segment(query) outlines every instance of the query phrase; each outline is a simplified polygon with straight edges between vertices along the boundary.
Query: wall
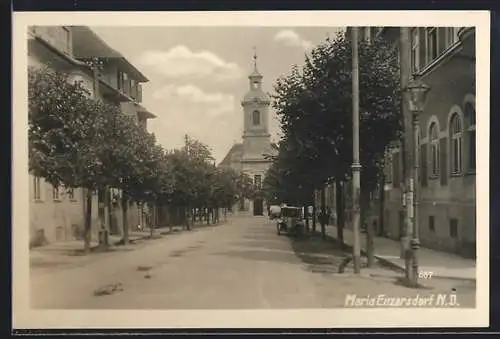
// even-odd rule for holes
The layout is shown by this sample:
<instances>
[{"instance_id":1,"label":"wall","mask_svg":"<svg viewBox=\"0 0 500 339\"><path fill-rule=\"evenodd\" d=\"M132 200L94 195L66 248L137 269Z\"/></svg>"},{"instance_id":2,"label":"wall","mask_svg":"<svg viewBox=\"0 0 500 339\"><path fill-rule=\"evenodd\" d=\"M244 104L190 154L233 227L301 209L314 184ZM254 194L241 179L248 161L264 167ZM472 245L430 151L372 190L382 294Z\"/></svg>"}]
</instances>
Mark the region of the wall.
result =
<instances>
[{"instance_id":1,"label":"wall","mask_svg":"<svg viewBox=\"0 0 500 339\"><path fill-rule=\"evenodd\" d=\"M269 105L264 104L257 102L258 103L251 102L249 103L245 103L243 107L244 115L244 132L257 132L266 133L268 132L269 114ZM253 125L253 111L256 110L260 112L260 125Z\"/></svg>"},{"instance_id":2,"label":"wall","mask_svg":"<svg viewBox=\"0 0 500 339\"><path fill-rule=\"evenodd\" d=\"M52 194L53 189L51 185L40 179L40 199L35 199L35 180L30 174L29 193L30 202L29 206L30 220L30 244L35 244L40 233L43 232L46 241L49 242L74 240L79 238L79 234L83 231L84 219L83 192L81 189L74 189L74 199L70 199L66 191L62 188L60 190L59 199L55 200ZM96 238L96 230L98 226L97 209L97 197L94 196L92 213L93 229L93 237Z\"/></svg>"},{"instance_id":3,"label":"wall","mask_svg":"<svg viewBox=\"0 0 500 339\"><path fill-rule=\"evenodd\" d=\"M46 41L59 50L67 55L72 56L72 38L71 31L64 26L30 26L29 29L30 34L33 34Z\"/></svg>"},{"instance_id":4,"label":"wall","mask_svg":"<svg viewBox=\"0 0 500 339\"><path fill-rule=\"evenodd\" d=\"M422 79L431 89L428 96L424 112L420 116L420 183L419 187L420 201L419 211L420 239L423 246L446 251L460 253L466 256L474 256L476 226L475 221L475 173L467 173L468 154L467 150L468 140L465 132L462 141L462 174L458 175L451 174L451 165L450 120L452 113L458 113L461 119L463 131L467 126L463 114L465 98L474 98L475 88L475 80L474 63L469 60L451 54L450 57L440 63L429 66ZM399 183L391 182L386 193L385 212L387 218L385 226L389 236L395 239L399 238L401 218L399 214L401 203L401 191L397 187ZM430 177L430 152L428 136L431 122L435 122L439 127L440 149L440 174L436 177ZM450 233L450 221L453 218L458 220L458 233L456 237L452 237ZM430 230L430 216L434 216L434 230ZM402 163L399 163L399 178L402 178ZM393 163L392 172L396 170Z\"/></svg>"}]
</instances>

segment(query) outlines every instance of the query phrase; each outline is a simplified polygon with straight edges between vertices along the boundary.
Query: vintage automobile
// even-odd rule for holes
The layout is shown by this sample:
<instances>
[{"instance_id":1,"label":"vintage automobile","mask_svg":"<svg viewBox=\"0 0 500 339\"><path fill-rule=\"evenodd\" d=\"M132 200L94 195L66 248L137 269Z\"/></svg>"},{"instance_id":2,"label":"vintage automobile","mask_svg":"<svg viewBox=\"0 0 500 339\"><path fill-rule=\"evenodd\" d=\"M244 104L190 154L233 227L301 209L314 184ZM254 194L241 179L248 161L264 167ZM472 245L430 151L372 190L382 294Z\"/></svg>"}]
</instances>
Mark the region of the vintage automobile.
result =
<instances>
[{"instance_id":1,"label":"vintage automobile","mask_svg":"<svg viewBox=\"0 0 500 339\"><path fill-rule=\"evenodd\" d=\"M285 206L281 208L281 212L279 218L277 222L277 234L280 235L284 232L291 235L297 235L303 233L304 229L304 223L302 209L303 208L291 206Z\"/></svg>"}]
</instances>

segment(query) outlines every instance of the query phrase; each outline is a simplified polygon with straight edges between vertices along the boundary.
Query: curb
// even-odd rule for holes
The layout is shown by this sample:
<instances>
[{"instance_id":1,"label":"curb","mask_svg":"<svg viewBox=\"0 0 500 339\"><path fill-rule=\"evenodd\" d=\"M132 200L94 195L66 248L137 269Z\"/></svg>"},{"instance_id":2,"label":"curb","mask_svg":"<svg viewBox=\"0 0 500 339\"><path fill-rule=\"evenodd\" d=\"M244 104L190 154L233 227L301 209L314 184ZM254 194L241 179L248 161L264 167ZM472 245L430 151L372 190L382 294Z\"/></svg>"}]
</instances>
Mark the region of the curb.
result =
<instances>
[{"instance_id":1,"label":"curb","mask_svg":"<svg viewBox=\"0 0 500 339\"><path fill-rule=\"evenodd\" d=\"M375 255L375 258L384 265L391 268L404 273L406 268L389 260ZM439 275L433 275L432 278L439 279L455 280L459 281L463 281L476 282L476 278L462 277L453 276Z\"/></svg>"},{"instance_id":2,"label":"curb","mask_svg":"<svg viewBox=\"0 0 500 339\"><path fill-rule=\"evenodd\" d=\"M377 255L373 256L383 265L396 271L404 273L405 271L405 267L395 263L387 259L381 257ZM462 277L452 276L436 275L431 276L436 279L441 279L454 280L459 281L476 282L476 278ZM338 243L337 239L326 233L326 237L327 237ZM352 251L352 245L344 243L345 247ZM367 254L365 249L361 249L361 255L366 256Z\"/></svg>"}]
</instances>

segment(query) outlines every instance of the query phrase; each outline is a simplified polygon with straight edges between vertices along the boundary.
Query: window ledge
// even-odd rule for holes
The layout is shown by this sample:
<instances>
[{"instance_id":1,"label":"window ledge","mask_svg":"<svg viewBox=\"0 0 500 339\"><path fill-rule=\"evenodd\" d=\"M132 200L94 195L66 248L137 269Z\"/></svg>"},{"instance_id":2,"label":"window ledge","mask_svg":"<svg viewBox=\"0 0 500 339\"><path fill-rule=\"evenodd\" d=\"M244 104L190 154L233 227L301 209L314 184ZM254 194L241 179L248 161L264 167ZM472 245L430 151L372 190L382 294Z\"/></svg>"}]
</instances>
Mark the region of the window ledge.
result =
<instances>
[{"instance_id":1,"label":"window ledge","mask_svg":"<svg viewBox=\"0 0 500 339\"><path fill-rule=\"evenodd\" d=\"M44 200L40 199L34 199L34 202L37 203L44 203Z\"/></svg>"},{"instance_id":2,"label":"window ledge","mask_svg":"<svg viewBox=\"0 0 500 339\"><path fill-rule=\"evenodd\" d=\"M53 199L53 202L61 203L63 201L60 199Z\"/></svg>"},{"instance_id":3,"label":"window ledge","mask_svg":"<svg viewBox=\"0 0 500 339\"><path fill-rule=\"evenodd\" d=\"M474 175L475 177L476 173L476 170L469 170L463 175L468 176L472 176Z\"/></svg>"},{"instance_id":4,"label":"window ledge","mask_svg":"<svg viewBox=\"0 0 500 339\"><path fill-rule=\"evenodd\" d=\"M455 178L457 177L461 177L465 174L461 172L457 172L455 173L451 173L450 176Z\"/></svg>"},{"instance_id":5,"label":"window ledge","mask_svg":"<svg viewBox=\"0 0 500 339\"><path fill-rule=\"evenodd\" d=\"M458 51L461 45L460 41L457 41L443 51L435 58L427 62L425 66L420 68L417 74L421 76L427 75L446 59L451 56Z\"/></svg>"},{"instance_id":6,"label":"window ledge","mask_svg":"<svg viewBox=\"0 0 500 339\"><path fill-rule=\"evenodd\" d=\"M78 200L76 199L69 199L70 202L78 202Z\"/></svg>"},{"instance_id":7,"label":"window ledge","mask_svg":"<svg viewBox=\"0 0 500 339\"><path fill-rule=\"evenodd\" d=\"M439 174L434 174L436 175L431 175L427 178L430 180L434 180L439 179Z\"/></svg>"}]
</instances>

